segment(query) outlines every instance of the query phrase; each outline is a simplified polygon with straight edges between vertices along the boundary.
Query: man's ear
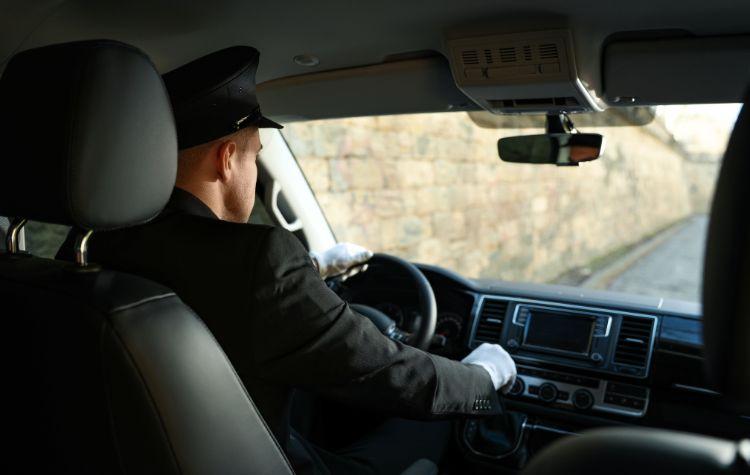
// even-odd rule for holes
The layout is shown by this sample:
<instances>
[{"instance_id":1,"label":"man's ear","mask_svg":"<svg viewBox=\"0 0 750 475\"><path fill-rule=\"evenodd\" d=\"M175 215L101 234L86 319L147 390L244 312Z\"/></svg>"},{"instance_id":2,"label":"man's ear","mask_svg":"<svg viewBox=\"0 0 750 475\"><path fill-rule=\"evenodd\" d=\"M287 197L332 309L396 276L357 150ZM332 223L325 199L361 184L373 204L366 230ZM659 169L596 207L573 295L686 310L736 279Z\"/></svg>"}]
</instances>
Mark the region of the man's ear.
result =
<instances>
[{"instance_id":1,"label":"man's ear","mask_svg":"<svg viewBox=\"0 0 750 475\"><path fill-rule=\"evenodd\" d=\"M216 151L215 159L218 177L222 182L226 182L231 178L231 174L233 170L233 164L232 160L237 148L237 144L232 140L227 140L222 142L221 142Z\"/></svg>"}]
</instances>

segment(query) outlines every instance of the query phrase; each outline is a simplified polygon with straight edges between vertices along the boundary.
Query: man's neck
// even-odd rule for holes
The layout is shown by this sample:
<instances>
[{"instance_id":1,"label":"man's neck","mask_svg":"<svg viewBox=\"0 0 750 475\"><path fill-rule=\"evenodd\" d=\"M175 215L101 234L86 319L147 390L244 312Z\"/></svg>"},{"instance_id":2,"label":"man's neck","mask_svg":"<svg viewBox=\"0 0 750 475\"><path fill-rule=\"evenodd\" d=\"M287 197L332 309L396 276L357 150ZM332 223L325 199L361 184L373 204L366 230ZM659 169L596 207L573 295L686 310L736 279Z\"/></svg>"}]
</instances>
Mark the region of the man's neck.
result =
<instances>
[{"instance_id":1,"label":"man's neck","mask_svg":"<svg viewBox=\"0 0 750 475\"><path fill-rule=\"evenodd\" d=\"M223 220L227 220L228 213L224 205L223 200L217 190L213 189L212 185L204 186L193 186L180 183L176 183L175 188L180 189L194 196L210 209L217 218Z\"/></svg>"},{"instance_id":2,"label":"man's neck","mask_svg":"<svg viewBox=\"0 0 750 475\"><path fill-rule=\"evenodd\" d=\"M175 187L171 195L168 203L165 209L168 213L176 211L206 218L219 220L219 218L209 207L198 198L191 193L181 188Z\"/></svg>"}]
</instances>

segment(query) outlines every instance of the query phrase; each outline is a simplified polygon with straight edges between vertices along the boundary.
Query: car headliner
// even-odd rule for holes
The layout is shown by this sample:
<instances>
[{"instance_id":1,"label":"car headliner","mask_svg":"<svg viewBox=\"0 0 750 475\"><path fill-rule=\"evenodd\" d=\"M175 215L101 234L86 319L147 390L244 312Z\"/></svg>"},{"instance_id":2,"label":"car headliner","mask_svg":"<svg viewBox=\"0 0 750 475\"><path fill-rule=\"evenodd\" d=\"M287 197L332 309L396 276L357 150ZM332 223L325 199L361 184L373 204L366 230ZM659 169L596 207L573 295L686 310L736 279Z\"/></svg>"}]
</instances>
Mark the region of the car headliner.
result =
<instances>
[{"instance_id":1,"label":"car headliner","mask_svg":"<svg viewBox=\"0 0 750 475\"><path fill-rule=\"evenodd\" d=\"M125 2L106 0L39 0L0 0L0 68L16 52L36 46L83 39L110 38L133 44L147 52L162 73L200 56L227 46L239 44L251 45L261 50L261 64L257 79L261 82L290 76L369 65L377 65L402 54L427 51L445 54L445 39L449 37L566 28L572 31L579 77L594 90L601 90L601 57L604 40L612 34L644 30L675 31L698 36L750 34L750 3L733 0L676 0L670 1L632 0L628 3L578 0L496 1L487 0L373 1L279 1L257 2L242 0L182 1L178 0L132 0ZM303 52L320 57L320 65L313 67L298 66L291 58Z\"/></svg>"}]
</instances>

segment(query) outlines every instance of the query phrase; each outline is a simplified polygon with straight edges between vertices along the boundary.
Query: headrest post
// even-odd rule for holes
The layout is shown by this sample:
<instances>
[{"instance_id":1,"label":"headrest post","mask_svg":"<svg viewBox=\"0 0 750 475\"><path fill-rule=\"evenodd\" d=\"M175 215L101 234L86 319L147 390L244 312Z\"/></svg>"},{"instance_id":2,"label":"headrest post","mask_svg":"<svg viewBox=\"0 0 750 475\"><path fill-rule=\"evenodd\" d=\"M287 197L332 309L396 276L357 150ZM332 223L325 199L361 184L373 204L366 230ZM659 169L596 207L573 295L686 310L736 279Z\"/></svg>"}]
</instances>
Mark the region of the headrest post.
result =
<instances>
[{"instance_id":1,"label":"headrest post","mask_svg":"<svg viewBox=\"0 0 750 475\"><path fill-rule=\"evenodd\" d=\"M19 253L20 249L19 242L20 237L20 233L23 228L28 220L25 218L14 218L8 229L6 239L6 249L9 254L15 254Z\"/></svg>"},{"instance_id":2,"label":"headrest post","mask_svg":"<svg viewBox=\"0 0 750 475\"><path fill-rule=\"evenodd\" d=\"M88 241L93 233L93 230L89 230L83 234L78 236L76 240L75 249L75 262L78 267L88 267L87 250Z\"/></svg>"}]
</instances>

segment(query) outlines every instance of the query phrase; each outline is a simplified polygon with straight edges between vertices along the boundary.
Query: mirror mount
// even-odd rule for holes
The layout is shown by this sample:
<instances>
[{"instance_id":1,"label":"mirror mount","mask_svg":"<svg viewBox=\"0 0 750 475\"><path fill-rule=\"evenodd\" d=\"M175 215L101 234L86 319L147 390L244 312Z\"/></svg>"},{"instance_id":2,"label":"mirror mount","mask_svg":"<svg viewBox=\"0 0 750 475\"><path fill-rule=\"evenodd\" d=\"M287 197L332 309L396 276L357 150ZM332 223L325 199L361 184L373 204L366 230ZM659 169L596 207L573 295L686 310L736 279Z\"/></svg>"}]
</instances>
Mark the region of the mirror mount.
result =
<instances>
[{"instance_id":1,"label":"mirror mount","mask_svg":"<svg viewBox=\"0 0 750 475\"><path fill-rule=\"evenodd\" d=\"M552 114L546 114L546 130L547 134L563 134L578 133L578 132L568 114L563 112L564 113Z\"/></svg>"}]
</instances>

